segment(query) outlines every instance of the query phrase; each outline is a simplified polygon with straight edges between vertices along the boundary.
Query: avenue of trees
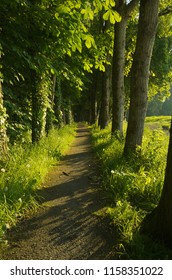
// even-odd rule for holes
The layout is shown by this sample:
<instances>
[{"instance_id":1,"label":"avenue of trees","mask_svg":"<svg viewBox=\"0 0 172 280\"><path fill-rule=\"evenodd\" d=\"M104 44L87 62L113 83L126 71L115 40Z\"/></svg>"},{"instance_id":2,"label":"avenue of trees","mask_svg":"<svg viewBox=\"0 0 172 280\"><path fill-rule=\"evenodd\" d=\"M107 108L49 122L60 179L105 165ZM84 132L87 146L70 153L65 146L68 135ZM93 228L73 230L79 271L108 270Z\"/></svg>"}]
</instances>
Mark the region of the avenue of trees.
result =
<instances>
[{"instance_id":1,"label":"avenue of trees","mask_svg":"<svg viewBox=\"0 0 172 280\"><path fill-rule=\"evenodd\" d=\"M124 117L127 117L128 123L125 141L124 156L130 156L141 148L144 129L144 123L147 111L148 101L155 100L170 100L171 58L171 46L172 38L170 18L172 10L171 1L167 0L92 0L1 0L0 5L1 31L0 49L0 161L7 157L9 145L23 138L26 133L30 135L30 140L33 144L39 141L43 136L47 135L53 126L61 127L66 124L70 124L72 120L79 121L87 121L91 124L97 123L103 130L112 120L112 136L124 139L123 126ZM171 133L165 180L161 199L157 208L144 220L143 231L166 240L172 240L172 203L172 180L170 170L172 166L172 131Z\"/></svg>"}]
</instances>

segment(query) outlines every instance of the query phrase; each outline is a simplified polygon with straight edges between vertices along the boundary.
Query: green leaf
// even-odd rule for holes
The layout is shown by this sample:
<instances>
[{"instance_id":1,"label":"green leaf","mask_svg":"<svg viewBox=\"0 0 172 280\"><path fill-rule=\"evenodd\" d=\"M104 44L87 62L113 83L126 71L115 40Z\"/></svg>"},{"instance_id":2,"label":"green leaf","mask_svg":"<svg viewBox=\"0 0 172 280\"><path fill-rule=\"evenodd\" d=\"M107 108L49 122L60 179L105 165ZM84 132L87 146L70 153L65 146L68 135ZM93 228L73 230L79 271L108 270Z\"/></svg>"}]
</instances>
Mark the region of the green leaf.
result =
<instances>
[{"instance_id":1,"label":"green leaf","mask_svg":"<svg viewBox=\"0 0 172 280\"><path fill-rule=\"evenodd\" d=\"M115 1L114 0L110 0L110 3L111 7L115 7Z\"/></svg>"},{"instance_id":2,"label":"green leaf","mask_svg":"<svg viewBox=\"0 0 172 280\"><path fill-rule=\"evenodd\" d=\"M87 7L89 8L83 9L81 10L81 14L85 15L84 16L84 19L88 20L87 19L93 20L94 18L94 12L90 9L92 8Z\"/></svg>"},{"instance_id":3,"label":"green leaf","mask_svg":"<svg viewBox=\"0 0 172 280\"><path fill-rule=\"evenodd\" d=\"M116 11L112 11L113 13L114 18L116 22L120 22L122 18L121 18L120 14Z\"/></svg>"},{"instance_id":4,"label":"green leaf","mask_svg":"<svg viewBox=\"0 0 172 280\"><path fill-rule=\"evenodd\" d=\"M96 49L96 45L94 39L92 35L86 34L88 35L84 35L83 38L84 41L85 39L85 44L87 48L91 48L91 46L94 46Z\"/></svg>"},{"instance_id":5,"label":"green leaf","mask_svg":"<svg viewBox=\"0 0 172 280\"><path fill-rule=\"evenodd\" d=\"M104 20L108 20L110 15L110 11L109 10L107 11L103 14L103 18Z\"/></svg>"},{"instance_id":6,"label":"green leaf","mask_svg":"<svg viewBox=\"0 0 172 280\"><path fill-rule=\"evenodd\" d=\"M118 13L118 12L111 10L109 10L105 12L103 16L103 19L106 20L110 20L110 23L114 24L116 22L120 22L121 21L121 17Z\"/></svg>"},{"instance_id":7,"label":"green leaf","mask_svg":"<svg viewBox=\"0 0 172 280\"><path fill-rule=\"evenodd\" d=\"M55 17L58 21L59 17L59 13L55 13Z\"/></svg>"},{"instance_id":8,"label":"green leaf","mask_svg":"<svg viewBox=\"0 0 172 280\"><path fill-rule=\"evenodd\" d=\"M55 74L55 72L53 68L51 68L50 71L52 74Z\"/></svg>"},{"instance_id":9,"label":"green leaf","mask_svg":"<svg viewBox=\"0 0 172 280\"><path fill-rule=\"evenodd\" d=\"M66 5L61 4L61 6L60 4L57 10L59 13L70 13L71 10L69 6L68 8Z\"/></svg>"},{"instance_id":10,"label":"green leaf","mask_svg":"<svg viewBox=\"0 0 172 280\"><path fill-rule=\"evenodd\" d=\"M102 6L103 8L101 1L100 0L96 0L92 2L94 3L93 4L95 8L94 12L97 13L102 10Z\"/></svg>"},{"instance_id":11,"label":"green leaf","mask_svg":"<svg viewBox=\"0 0 172 280\"><path fill-rule=\"evenodd\" d=\"M85 42L85 44L87 48L91 48L91 42L90 38L87 38Z\"/></svg>"},{"instance_id":12,"label":"green leaf","mask_svg":"<svg viewBox=\"0 0 172 280\"><path fill-rule=\"evenodd\" d=\"M115 18L111 10L110 12L110 16L109 20L110 18L110 23L114 24L115 22Z\"/></svg>"}]
</instances>

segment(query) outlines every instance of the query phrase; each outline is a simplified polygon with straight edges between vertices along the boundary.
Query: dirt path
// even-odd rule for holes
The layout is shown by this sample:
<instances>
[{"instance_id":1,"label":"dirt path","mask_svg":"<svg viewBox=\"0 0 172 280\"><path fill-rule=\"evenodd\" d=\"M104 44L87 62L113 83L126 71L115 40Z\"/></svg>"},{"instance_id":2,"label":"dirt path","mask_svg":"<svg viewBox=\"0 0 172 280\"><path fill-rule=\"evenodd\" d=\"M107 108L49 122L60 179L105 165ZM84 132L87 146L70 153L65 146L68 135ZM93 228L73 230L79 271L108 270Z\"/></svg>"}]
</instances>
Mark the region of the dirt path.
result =
<instances>
[{"instance_id":1,"label":"dirt path","mask_svg":"<svg viewBox=\"0 0 172 280\"><path fill-rule=\"evenodd\" d=\"M52 170L47 179L46 183L47 187L40 192L44 199L43 205L47 206L40 210L37 215L30 219L22 222L16 229L11 230L8 234L9 246L7 251L3 252L3 259L68 259L110 259L111 251L111 246L107 240L109 240L100 223L94 214L94 212L101 208L103 201L101 193L98 187L97 176L97 165L95 160L91 151L89 130L85 127L79 126L77 132L76 138L68 154L61 160L60 165Z\"/></svg>"}]
</instances>

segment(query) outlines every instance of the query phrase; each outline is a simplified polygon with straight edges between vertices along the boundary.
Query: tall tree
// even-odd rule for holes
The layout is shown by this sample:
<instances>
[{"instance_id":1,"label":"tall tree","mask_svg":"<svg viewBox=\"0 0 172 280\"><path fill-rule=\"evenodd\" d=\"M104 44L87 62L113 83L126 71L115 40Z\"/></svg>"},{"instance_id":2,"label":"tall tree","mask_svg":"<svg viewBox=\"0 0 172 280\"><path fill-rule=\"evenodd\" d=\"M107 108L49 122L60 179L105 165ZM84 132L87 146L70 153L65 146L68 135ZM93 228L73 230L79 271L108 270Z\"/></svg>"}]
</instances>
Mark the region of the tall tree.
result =
<instances>
[{"instance_id":1,"label":"tall tree","mask_svg":"<svg viewBox=\"0 0 172 280\"><path fill-rule=\"evenodd\" d=\"M125 57L126 35L127 22L132 12L136 6L138 4L139 0L133 0L131 1L127 4L128 1L124 0L118 0L116 4L116 8L119 13L122 17L120 22L116 22L114 26L114 46L113 55L112 78L112 92L113 98L112 121L112 134L118 133L121 136L123 136L123 128L124 108L124 100L125 96L124 87L124 75Z\"/></svg>"},{"instance_id":2,"label":"tall tree","mask_svg":"<svg viewBox=\"0 0 172 280\"><path fill-rule=\"evenodd\" d=\"M172 171L171 173L172 167L172 119L171 121L170 138L168 152L166 169L164 183L162 192L160 200L158 205L151 213L147 215L143 222L141 232L150 235L155 239L159 239L162 240L168 244L172 245L172 221L171 223L172 217L172 202L171 204L172 198Z\"/></svg>"},{"instance_id":3,"label":"tall tree","mask_svg":"<svg viewBox=\"0 0 172 280\"><path fill-rule=\"evenodd\" d=\"M154 43L158 20L158 14L159 0L151 0L153 1L145 0L140 0L140 10L139 17L138 30L135 53L134 54L132 67L131 72L130 97L130 102L129 117L124 153L127 154L131 152L136 152L137 146L141 146L143 134L145 117L147 108L147 98L150 64L152 53Z\"/></svg>"}]
</instances>

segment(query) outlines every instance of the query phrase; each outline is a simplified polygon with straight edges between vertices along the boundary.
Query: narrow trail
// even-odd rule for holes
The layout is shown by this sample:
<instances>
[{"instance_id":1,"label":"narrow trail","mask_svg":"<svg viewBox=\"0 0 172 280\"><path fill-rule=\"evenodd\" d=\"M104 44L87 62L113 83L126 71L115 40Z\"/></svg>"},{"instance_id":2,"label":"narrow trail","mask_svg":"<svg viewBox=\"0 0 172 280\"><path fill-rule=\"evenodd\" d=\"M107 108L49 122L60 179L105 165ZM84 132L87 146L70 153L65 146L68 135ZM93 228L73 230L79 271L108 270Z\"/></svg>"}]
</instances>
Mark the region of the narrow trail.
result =
<instances>
[{"instance_id":1,"label":"narrow trail","mask_svg":"<svg viewBox=\"0 0 172 280\"><path fill-rule=\"evenodd\" d=\"M2 254L1 259L59 259L63 260L90 259L110 259L112 248L108 236L94 212L100 209L103 205L104 201L98 185L97 176L97 165L92 153L90 143L90 134L88 129L83 125L78 126L76 138L67 155L63 157L59 165L50 172L45 183L45 187L39 192L43 199L43 203L44 207L40 209L36 216L22 222L14 229L10 230L7 237L9 242L9 247Z\"/></svg>"}]
</instances>

